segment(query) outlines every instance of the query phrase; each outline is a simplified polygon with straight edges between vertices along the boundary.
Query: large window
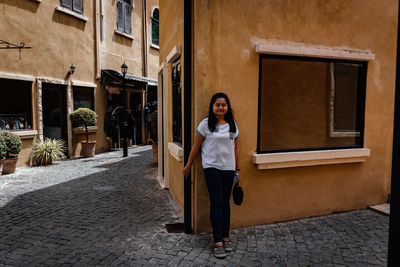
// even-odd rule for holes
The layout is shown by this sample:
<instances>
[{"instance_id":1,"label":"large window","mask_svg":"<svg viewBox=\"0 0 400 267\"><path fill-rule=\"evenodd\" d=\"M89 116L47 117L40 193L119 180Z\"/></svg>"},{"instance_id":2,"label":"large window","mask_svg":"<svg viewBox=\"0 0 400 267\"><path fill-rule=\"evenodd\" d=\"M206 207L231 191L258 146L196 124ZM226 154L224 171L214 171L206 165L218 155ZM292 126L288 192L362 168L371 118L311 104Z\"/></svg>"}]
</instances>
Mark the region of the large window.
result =
<instances>
[{"instance_id":1,"label":"large window","mask_svg":"<svg viewBox=\"0 0 400 267\"><path fill-rule=\"evenodd\" d=\"M173 141L175 142L182 143L182 104L181 81L181 66L179 58L175 63L172 64L172 101L173 123Z\"/></svg>"},{"instance_id":2,"label":"large window","mask_svg":"<svg viewBox=\"0 0 400 267\"><path fill-rule=\"evenodd\" d=\"M117 0L116 5L117 3L117 27L118 31L125 32L123 33L131 34L131 15L132 9L131 7L130 0Z\"/></svg>"},{"instance_id":3,"label":"large window","mask_svg":"<svg viewBox=\"0 0 400 267\"><path fill-rule=\"evenodd\" d=\"M367 64L364 62L309 58L260 55L260 78L258 144L258 152L274 152L329 149L338 148L354 148L363 146L364 113L366 72Z\"/></svg>"},{"instance_id":4,"label":"large window","mask_svg":"<svg viewBox=\"0 0 400 267\"><path fill-rule=\"evenodd\" d=\"M65 8L80 14L83 14L83 0L60 0L60 5Z\"/></svg>"},{"instance_id":5,"label":"large window","mask_svg":"<svg viewBox=\"0 0 400 267\"><path fill-rule=\"evenodd\" d=\"M159 9L157 8L155 8L152 15L151 20L152 18L152 44L157 45L158 47L159 43Z\"/></svg>"},{"instance_id":6,"label":"large window","mask_svg":"<svg viewBox=\"0 0 400 267\"><path fill-rule=\"evenodd\" d=\"M5 79L0 79L0 130L28 130L33 128L32 119L32 82L15 80Z\"/></svg>"},{"instance_id":7,"label":"large window","mask_svg":"<svg viewBox=\"0 0 400 267\"><path fill-rule=\"evenodd\" d=\"M94 92L93 88L87 87L80 87L74 86L73 89L74 111L75 110L79 108L90 108L88 109L94 110Z\"/></svg>"}]
</instances>

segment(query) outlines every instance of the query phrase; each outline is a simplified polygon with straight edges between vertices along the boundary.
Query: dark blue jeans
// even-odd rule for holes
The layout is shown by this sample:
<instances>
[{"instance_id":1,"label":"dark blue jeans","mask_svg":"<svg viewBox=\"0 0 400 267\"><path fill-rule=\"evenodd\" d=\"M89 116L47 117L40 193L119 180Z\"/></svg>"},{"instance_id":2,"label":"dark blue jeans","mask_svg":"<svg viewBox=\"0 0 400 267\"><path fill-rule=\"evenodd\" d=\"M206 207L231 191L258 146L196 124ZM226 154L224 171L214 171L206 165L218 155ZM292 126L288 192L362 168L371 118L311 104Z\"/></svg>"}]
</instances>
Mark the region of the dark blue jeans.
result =
<instances>
[{"instance_id":1,"label":"dark blue jeans","mask_svg":"<svg viewBox=\"0 0 400 267\"><path fill-rule=\"evenodd\" d=\"M233 182L234 175L234 171L221 170L214 168L204 168L206 183L208 188L210 199L210 217L213 230L214 243L221 242L223 237L228 238L229 237L230 219L230 199Z\"/></svg>"}]
</instances>

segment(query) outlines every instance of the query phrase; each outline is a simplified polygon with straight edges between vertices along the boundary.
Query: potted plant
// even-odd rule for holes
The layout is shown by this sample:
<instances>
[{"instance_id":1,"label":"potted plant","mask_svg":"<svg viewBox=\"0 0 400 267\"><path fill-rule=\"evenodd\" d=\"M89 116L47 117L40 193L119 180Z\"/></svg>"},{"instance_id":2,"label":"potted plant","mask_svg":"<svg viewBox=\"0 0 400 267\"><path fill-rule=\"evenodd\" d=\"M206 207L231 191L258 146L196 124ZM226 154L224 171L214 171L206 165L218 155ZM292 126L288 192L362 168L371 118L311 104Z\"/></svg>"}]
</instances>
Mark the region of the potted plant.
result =
<instances>
[{"instance_id":1,"label":"potted plant","mask_svg":"<svg viewBox=\"0 0 400 267\"><path fill-rule=\"evenodd\" d=\"M6 157L3 162L3 167L2 174L7 174L14 173L16 169L18 159L18 155L22 148L22 144L21 140L19 136L11 132L7 131L1 131L0 134L3 138L5 142L6 148Z\"/></svg>"},{"instance_id":2,"label":"potted plant","mask_svg":"<svg viewBox=\"0 0 400 267\"><path fill-rule=\"evenodd\" d=\"M44 140L40 140L35 143L32 152L32 157L33 165L38 165L42 166L51 164L55 161L65 158L65 150L66 150L64 141L55 139L45 138Z\"/></svg>"},{"instance_id":3,"label":"potted plant","mask_svg":"<svg viewBox=\"0 0 400 267\"><path fill-rule=\"evenodd\" d=\"M78 108L77 110L73 111L70 115L71 122L73 127L84 127L86 136L86 141L82 141L81 143L82 147L82 152L83 156L88 157L93 157L95 152L95 148L96 142L95 140L89 140L88 127L89 126L93 126L96 124L97 120L97 116L95 112L88 108Z\"/></svg>"},{"instance_id":4,"label":"potted plant","mask_svg":"<svg viewBox=\"0 0 400 267\"><path fill-rule=\"evenodd\" d=\"M5 159L7 150L5 141L3 137L3 136L0 135L0 174L1 176L3 165L3 160Z\"/></svg>"}]
</instances>

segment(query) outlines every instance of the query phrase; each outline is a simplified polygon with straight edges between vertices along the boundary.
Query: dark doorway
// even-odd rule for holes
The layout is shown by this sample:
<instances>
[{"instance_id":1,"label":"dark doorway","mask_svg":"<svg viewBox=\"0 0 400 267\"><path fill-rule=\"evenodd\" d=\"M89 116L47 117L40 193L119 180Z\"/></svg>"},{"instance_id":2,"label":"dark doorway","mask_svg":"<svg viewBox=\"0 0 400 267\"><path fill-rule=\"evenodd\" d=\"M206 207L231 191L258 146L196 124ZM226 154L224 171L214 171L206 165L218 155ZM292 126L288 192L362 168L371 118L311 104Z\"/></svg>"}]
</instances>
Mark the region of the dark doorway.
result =
<instances>
[{"instance_id":1,"label":"dark doorway","mask_svg":"<svg viewBox=\"0 0 400 267\"><path fill-rule=\"evenodd\" d=\"M62 139L65 143L66 147L68 147L67 118L67 107L66 86L62 85L57 85L53 84L45 83L42 88L42 95L43 117L43 133L44 137L56 139Z\"/></svg>"},{"instance_id":2,"label":"dark doorway","mask_svg":"<svg viewBox=\"0 0 400 267\"><path fill-rule=\"evenodd\" d=\"M135 136L135 137L132 143L134 145L143 144L142 122L143 112L143 92L131 91L130 93L128 109L132 110L131 111L131 115L134 117L136 125Z\"/></svg>"}]
</instances>

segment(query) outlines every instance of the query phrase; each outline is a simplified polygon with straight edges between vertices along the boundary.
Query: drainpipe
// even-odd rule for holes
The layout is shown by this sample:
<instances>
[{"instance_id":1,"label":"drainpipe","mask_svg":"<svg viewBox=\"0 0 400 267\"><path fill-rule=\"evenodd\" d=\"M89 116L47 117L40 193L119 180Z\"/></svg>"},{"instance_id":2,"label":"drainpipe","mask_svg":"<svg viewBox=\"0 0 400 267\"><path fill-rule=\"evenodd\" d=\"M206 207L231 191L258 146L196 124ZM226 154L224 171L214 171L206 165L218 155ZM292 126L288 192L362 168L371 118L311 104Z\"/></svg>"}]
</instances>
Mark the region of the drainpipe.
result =
<instances>
[{"instance_id":1,"label":"drainpipe","mask_svg":"<svg viewBox=\"0 0 400 267\"><path fill-rule=\"evenodd\" d=\"M142 59L143 57L142 64L142 76L144 77L148 77L148 60L147 55L148 57L147 48L147 2L148 1L144 0L142 2L142 48Z\"/></svg>"},{"instance_id":2,"label":"drainpipe","mask_svg":"<svg viewBox=\"0 0 400 267\"><path fill-rule=\"evenodd\" d=\"M192 131L192 0L184 0L184 134L184 141L183 145L184 151L184 165L186 165L188 160L192 144L191 145ZM191 174L184 181L184 230L186 234L192 233L192 224L191 226L192 211L191 207L193 202L191 201L192 195L192 185Z\"/></svg>"},{"instance_id":3,"label":"drainpipe","mask_svg":"<svg viewBox=\"0 0 400 267\"><path fill-rule=\"evenodd\" d=\"M400 50L400 33L399 29L400 23L400 1L398 1L398 18L397 47L396 70L395 100L394 113L393 145L392 158L392 171L391 184L390 207L389 237L388 256L388 266L400 266L400 253L399 255L400 247L400 221L399 217L400 213L400 121Z\"/></svg>"},{"instance_id":4,"label":"drainpipe","mask_svg":"<svg viewBox=\"0 0 400 267\"><path fill-rule=\"evenodd\" d=\"M95 18L96 24L96 79L100 79L101 73L100 75L101 69L101 61L100 48L101 30L102 10L101 12L102 6L100 3L101 0L96 0Z\"/></svg>"}]
</instances>

